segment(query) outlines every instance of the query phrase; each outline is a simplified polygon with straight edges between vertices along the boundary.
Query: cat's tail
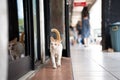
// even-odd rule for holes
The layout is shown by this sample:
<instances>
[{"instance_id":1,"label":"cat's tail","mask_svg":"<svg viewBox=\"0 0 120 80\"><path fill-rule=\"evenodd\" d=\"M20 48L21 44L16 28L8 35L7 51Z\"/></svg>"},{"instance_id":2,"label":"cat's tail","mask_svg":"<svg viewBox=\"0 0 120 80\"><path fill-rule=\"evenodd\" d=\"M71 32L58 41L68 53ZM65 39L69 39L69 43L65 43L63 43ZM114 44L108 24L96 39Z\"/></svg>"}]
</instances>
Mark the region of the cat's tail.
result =
<instances>
[{"instance_id":1,"label":"cat's tail","mask_svg":"<svg viewBox=\"0 0 120 80\"><path fill-rule=\"evenodd\" d=\"M56 33L56 39L59 41L61 41L60 33L57 29L53 28L55 29L51 29L51 33L52 32Z\"/></svg>"},{"instance_id":2,"label":"cat's tail","mask_svg":"<svg viewBox=\"0 0 120 80\"><path fill-rule=\"evenodd\" d=\"M24 32L22 32L20 37L19 42L24 43L24 34L25 36Z\"/></svg>"}]
</instances>

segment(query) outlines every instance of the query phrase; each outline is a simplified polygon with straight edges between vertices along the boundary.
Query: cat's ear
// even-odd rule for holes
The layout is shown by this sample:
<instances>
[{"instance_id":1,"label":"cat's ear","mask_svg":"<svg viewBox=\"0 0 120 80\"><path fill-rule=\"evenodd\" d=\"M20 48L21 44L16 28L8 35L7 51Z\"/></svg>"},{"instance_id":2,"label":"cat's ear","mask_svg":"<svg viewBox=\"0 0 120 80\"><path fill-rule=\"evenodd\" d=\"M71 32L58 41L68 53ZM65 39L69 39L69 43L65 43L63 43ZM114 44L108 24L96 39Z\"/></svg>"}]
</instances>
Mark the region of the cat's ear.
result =
<instances>
[{"instance_id":1,"label":"cat's ear","mask_svg":"<svg viewBox=\"0 0 120 80\"><path fill-rule=\"evenodd\" d=\"M13 41L15 44L17 42L17 38L14 38Z\"/></svg>"},{"instance_id":2,"label":"cat's ear","mask_svg":"<svg viewBox=\"0 0 120 80\"><path fill-rule=\"evenodd\" d=\"M56 40L52 37L50 37L50 41L54 41Z\"/></svg>"}]
</instances>

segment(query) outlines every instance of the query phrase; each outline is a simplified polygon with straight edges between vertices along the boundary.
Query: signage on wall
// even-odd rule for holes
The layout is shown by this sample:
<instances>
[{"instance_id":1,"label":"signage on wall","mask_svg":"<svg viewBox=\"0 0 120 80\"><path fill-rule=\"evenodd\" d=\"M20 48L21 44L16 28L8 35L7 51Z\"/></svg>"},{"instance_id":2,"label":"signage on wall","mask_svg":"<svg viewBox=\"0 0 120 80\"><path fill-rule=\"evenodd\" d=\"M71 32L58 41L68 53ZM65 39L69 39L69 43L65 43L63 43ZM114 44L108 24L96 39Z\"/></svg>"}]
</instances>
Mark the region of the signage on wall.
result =
<instances>
[{"instance_id":1,"label":"signage on wall","mask_svg":"<svg viewBox=\"0 0 120 80\"><path fill-rule=\"evenodd\" d=\"M74 7L77 7L84 6L82 7L86 6L86 2L74 2Z\"/></svg>"}]
</instances>

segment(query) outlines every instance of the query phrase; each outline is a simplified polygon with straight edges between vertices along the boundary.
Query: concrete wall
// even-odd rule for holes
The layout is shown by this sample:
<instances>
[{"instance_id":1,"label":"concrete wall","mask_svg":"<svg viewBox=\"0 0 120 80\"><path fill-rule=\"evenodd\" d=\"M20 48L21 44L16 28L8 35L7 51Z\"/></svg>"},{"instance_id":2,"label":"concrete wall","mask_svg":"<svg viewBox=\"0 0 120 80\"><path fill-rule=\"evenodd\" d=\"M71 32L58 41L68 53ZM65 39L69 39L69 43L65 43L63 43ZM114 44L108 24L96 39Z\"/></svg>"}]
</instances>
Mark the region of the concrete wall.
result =
<instances>
[{"instance_id":1,"label":"concrete wall","mask_svg":"<svg viewBox=\"0 0 120 80\"><path fill-rule=\"evenodd\" d=\"M65 23L64 22L64 0L51 0L50 3L50 22L51 20L50 25L52 29L54 27L57 28L62 34L64 29L63 28Z\"/></svg>"}]
</instances>

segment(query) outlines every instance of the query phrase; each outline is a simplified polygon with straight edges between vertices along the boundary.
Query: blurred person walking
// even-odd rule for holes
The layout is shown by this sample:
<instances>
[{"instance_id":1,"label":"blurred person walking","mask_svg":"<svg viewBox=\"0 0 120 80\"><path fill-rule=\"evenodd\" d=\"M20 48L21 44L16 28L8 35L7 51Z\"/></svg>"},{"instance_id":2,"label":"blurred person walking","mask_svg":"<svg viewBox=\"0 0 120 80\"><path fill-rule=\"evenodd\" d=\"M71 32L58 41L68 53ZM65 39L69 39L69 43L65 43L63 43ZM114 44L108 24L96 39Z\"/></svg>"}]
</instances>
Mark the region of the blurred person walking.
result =
<instances>
[{"instance_id":1,"label":"blurred person walking","mask_svg":"<svg viewBox=\"0 0 120 80\"><path fill-rule=\"evenodd\" d=\"M82 30L82 22L80 21L78 21L76 25L77 33L77 40L78 44L80 44L81 46L82 42L82 36L81 38Z\"/></svg>"},{"instance_id":2,"label":"blurred person walking","mask_svg":"<svg viewBox=\"0 0 120 80\"><path fill-rule=\"evenodd\" d=\"M90 34L90 27L88 14L86 14L83 16L82 25L82 37L84 41L84 46L87 47L88 45L88 41Z\"/></svg>"},{"instance_id":3,"label":"blurred person walking","mask_svg":"<svg viewBox=\"0 0 120 80\"><path fill-rule=\"evenodd\" d=\"M70 31L69 29L70 33L69 31L70 35L70 44L74 45L75 44L76 44L77 37L77 33L76 28L70 25Z\"/></svg>"}]
</instances>

